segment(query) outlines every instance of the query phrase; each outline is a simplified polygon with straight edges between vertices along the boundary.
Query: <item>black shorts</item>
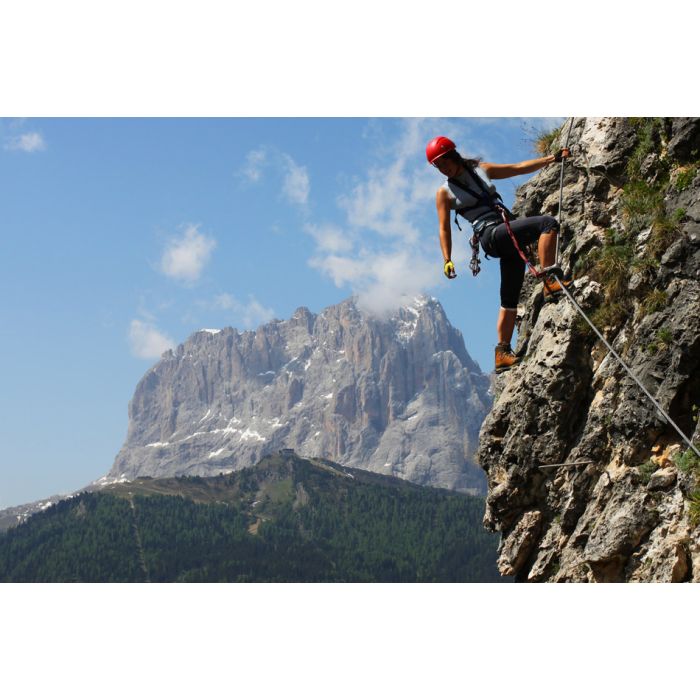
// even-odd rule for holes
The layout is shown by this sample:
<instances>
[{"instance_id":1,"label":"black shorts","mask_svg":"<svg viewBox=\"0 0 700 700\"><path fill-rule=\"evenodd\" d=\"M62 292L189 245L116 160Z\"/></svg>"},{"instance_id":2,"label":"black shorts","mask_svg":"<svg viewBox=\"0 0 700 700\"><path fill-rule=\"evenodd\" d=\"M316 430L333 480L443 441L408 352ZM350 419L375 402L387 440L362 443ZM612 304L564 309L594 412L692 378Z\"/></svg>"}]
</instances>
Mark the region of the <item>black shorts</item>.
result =
<instances>
[{"instance_id":1,"label":"black shorts","mask_svg":"<svg viewBox=\"0 0 700 700\"><path fill-rule=\"evenodd\" d=\"M516 309L524 278L525 265L514 246L504 223L486 228L480 238L481 246L487 256L500 258L501 280L500 291L501 307L508 309ZM521 248L537 241L542 233L560 230L556 219L550 216L535 216L509 221L510 227Z\"/></svg>"}]
</instances>

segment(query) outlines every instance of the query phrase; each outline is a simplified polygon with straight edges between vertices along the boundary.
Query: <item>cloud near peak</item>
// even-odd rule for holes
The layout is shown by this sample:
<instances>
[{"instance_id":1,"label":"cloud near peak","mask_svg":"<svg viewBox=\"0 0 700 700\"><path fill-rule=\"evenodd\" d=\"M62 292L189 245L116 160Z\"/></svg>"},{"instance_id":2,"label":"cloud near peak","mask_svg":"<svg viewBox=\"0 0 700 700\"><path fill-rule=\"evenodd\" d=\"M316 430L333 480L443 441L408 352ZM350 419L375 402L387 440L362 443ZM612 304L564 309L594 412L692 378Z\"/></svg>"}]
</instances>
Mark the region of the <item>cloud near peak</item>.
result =
<instances>
[{"instance_id":1,"label":"cloud near peak","mask_svg":"<svg viewBox=\"0 0 700 700\"><path fill-rule=\"evenodd\" d=\"M173 348L176 344L174 340L159 330L151 323L135 319L130 322L128 337L132 354L136 357L144 359L151 359L158 358L167 350Z\"/></svg>"},{"instance_id":2,"label":"cloud near peak","mask_svg":"<svg viewBox=\"0 0 700 700\"><path fill-rule=\"evenodd\" d=\"M341 227L330 224L307 225L304 230L316 241L316 249L308 264L331 279L339 287L349 287L364 308L380 315L397 308L410 299L442 283L441 255L436 230L434 199L437 186L436 174L425 162L424 145L437 126L431 120L403 120L397 135L389 141L381 133L370 135L378 144L374 150L375 158L368 166L364 174L337 196L336 202L344 217Z\"/></svg>"},{"instance_id":3,"label":"cloud near peak","mask_svg":"<svg viewBox=\"0 0 700 700\"><path fill-rule=\"evenodd\" d=\"M358 298L359 304L367 310L378 315L384 315L404 304L407 300L419 295L440 283L439 268L426 255L415 255L413 251L404 249L364 251L355 255L343 256L334 254L312 258L309 262L311 267L317 269L332 279L337 287L349 285Z\"/></svg>"},{"instance_id":4,"label":"cloud near peak","mask_svg":"<svg viewBox=\"0 0 700 700\"><path fill-rule=\"evenodd\" d=\"M232 295L227 293L223 293L215 297L211 307L231 313L237 321L241 323L244 328L248 329L252 329L274 318L274 312L272 308L266 307L261 303L251 294L248 298L248 302L243 302Z\"/></svg>"}]
</instances>

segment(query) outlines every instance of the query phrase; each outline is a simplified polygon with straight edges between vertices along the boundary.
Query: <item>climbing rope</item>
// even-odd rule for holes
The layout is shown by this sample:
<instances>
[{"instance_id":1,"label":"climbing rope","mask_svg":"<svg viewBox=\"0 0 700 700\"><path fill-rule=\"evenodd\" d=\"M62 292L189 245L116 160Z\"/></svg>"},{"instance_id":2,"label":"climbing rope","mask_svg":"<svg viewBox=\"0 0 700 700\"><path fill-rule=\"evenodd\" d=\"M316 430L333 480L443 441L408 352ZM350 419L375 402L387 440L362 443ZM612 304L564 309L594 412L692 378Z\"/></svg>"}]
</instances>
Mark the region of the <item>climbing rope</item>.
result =
<instances>
[{"instance_id":1,"label":"climbing rope","mask_svg":"<svg viewBox=\"0 0 700 700\"><path fill-rule=\"evenodd\" d=\"M505 208L495 205L501 216L508 234L516 250L532 275L537 278L541 277L543 273L539 272L529 260L521 248L510 226L508 216Z\"/></svg>"},{"instance_id":2,"label":"climbing rope","mask_svg":"<svg viewBox=\"0 0 700 700\"><path fill-rule=\"evenodd\" d=\"M576 310L584 319L624 369L644 392L659 412L677 432L681 436L685 442L695 453L700 458L700 452L698 449L664 410L633 372L595 326L574 299L570 292L559 279L556 273L552 274L560 284L561 288Z\"/></svg>"},{"instance_id":3,"label":"climbing rope","mask_svg":"<svg viewBox=\"0 0 700 700\"><path fill-rule=\"evenodd\" d=\"M559 222L559 230L556 235L555 265L558 267L560 264L560 248L559 244L560 234L562 227L562 216L561 218L563 199L564 169L566 158L561 158L560 181L559 204L557 219ZM570 120L570 121L564 146L563 149L568 149L569 140L574 119L573 115Z\"/></svg>"},{"instance_id":4,"label":"climbing rope","mask_svg":"<svg viewBox=\"0 0 700 700\"><path fill-rule=\"evenodd\" d=\"M557 233L557 243L555 259L555 266L547 269L559 284L561 289L577 311L584 319L613 356L647 396L659 412L663 416L695 454L700 458L700 451L685 434L666 412L641 382L632 370L622 359L588 317L575 300L563 282L563 275L559 266L559 233ZM566 159L562 158L560 181L559 206L559 219L561 231L561 215L563 191L564 165ZM567 135L565 148L567 148L574 117L571 118ZM517 247L522 256L522 251ZM527 263L531 267L531 263Z\"/></svg>"}]
</instances>

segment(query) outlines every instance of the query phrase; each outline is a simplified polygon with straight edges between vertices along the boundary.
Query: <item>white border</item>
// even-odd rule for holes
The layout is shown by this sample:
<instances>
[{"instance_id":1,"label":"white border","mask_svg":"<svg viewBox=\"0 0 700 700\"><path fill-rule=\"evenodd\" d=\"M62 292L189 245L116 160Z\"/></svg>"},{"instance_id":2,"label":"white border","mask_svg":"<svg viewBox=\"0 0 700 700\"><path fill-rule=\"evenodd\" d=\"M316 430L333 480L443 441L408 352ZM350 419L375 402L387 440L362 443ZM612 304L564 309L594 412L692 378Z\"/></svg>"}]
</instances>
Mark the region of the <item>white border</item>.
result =
<instances>
[{"instance_id":1,"label":"white border","mask_svg":"<svg viewBox=\"0 0 700 700\"><path fill-rule=\"evenodd\" d=\"M584 5L541 0L478 5L448 0L436 5L369 0L357 0L351 4L303 0L295 2L233 3L211 0L165 2L161 0L63 0L25 0L4 9L0 37L0 116L524 116L562 114L595 115L681 115L697 111L694 95L695 31L686 2L666 0L662 14L656 5L591 0Z\"/></svg>"}]
</instances>

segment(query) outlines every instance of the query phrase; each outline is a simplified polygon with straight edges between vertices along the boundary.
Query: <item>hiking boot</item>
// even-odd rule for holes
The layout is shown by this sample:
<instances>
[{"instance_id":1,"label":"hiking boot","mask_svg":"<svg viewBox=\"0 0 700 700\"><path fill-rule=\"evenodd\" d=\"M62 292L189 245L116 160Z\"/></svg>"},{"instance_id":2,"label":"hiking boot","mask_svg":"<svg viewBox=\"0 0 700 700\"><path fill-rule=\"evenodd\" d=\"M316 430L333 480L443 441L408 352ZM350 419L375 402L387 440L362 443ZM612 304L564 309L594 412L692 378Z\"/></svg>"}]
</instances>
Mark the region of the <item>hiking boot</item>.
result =
<instances>
[{"instance_id":1,"label":"hiking boot","mask_svg":"<svg viewBox=\"0 0 700 700\"><path fill-rule=\"evenodd\" d=\"M543 293L545 302L554 302L564 294L561 284L552 275L546 275L543 279ZM566 280L562 279L561 281L566 288L568 289L573 282L573 280Z\"/></svg>"},{"instance_id":2,"label":"hiking boot","mask_svg":"<svg viewBox=\"0 0 700 700\"><path fill-rule=\"evenodd\" d=\"M514 365L520 362L521 358L515 355L507 342L502 344L498 344L495 349L495 372L499 374L509 369Z\"/></svg>"}]
</instances>

